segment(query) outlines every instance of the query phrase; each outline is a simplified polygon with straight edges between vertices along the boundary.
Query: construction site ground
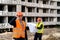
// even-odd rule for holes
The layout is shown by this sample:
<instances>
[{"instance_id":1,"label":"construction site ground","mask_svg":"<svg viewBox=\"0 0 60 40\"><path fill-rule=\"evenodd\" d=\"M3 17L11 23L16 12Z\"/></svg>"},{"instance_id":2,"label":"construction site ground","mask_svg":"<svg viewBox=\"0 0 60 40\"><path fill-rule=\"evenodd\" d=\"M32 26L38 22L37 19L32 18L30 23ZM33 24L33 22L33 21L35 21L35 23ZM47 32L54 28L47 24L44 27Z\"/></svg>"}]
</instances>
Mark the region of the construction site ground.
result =
<instances>
[{"instance_id":1,"label":"construction site ground","mask_svg":"<svg viewBox=\"0 0 60 40\"><path fill-rule=\"evenodd\" d=\"M46 28L45 30L44 28L44 33L42 39L43 40L60 40L60 28ZM0 33L0 40L14 40L12 37L12 32L7 32L3 33ZM36 33L30 33L29 29L27 32L28 36L28 40L34 40L34 34Z\"/></svg>"}]
</instances>

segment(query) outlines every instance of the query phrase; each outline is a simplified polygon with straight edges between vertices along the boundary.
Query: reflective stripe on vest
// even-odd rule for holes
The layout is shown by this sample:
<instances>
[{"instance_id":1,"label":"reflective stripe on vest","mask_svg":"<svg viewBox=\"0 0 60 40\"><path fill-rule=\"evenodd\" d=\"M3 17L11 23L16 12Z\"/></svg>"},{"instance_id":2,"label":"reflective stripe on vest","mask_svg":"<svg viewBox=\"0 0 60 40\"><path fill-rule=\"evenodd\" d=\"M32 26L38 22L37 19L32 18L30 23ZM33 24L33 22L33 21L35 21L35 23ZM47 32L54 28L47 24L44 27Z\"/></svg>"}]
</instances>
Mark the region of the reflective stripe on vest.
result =
<instances>
[{"instance_id":1,"label":"reflective stripe on vest","mask_svg":"<svg viewBox=\"0 0 60 40\"><path fill-rule=\"evenodd\" d=\"M25 31L26 25L24 21L22 21L24 26L23 28L22 25L21 25L19 20L16 20L16 26L17 27L13 28L13 38L21 38L19 37L25 38Z\"/></svg>"},{"instance_id":2,"label":"reflective stripe on vest","mask_svg":"<svg viewBox=\"0 0 60 40\"><path fill-rule=\"evenodd\" d=\"M39 26L43 25L41 29L38 29L37 33L43 33L44 31L44 26L42 22L39 23L38 24L37 22L36 27L41 27Z\"/></svg>"}]
</instances>

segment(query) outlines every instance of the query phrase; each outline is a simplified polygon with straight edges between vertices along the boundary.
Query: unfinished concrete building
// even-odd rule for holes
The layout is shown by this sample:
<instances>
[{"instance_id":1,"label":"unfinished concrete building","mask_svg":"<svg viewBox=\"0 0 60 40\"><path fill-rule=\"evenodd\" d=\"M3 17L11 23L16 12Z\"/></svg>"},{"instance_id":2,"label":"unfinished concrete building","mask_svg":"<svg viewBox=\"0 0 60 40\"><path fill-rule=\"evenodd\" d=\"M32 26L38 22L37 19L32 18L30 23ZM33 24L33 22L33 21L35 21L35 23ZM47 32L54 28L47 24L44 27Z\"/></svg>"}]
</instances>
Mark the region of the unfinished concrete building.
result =
<instances>
[{"instance_id":1,"label":"unfinished concrete building","mask_svg":"<svg viewBox=\"0 0 60 40\"><path fill-rule=\"evenodd\" d=\"M14 19L14 15L15 16L17 11L19 11L23 12L24 15L23 20L25 20L27 22L32 22L36 23L36 19L39 17L41 17L43 22L44 22L45 27L50 27L48 26L53 27L57 25L57 24L60 25L60 0L0 0L0 25L6 23L8 23L13 17Z\"/></svg>"}]
</instances>

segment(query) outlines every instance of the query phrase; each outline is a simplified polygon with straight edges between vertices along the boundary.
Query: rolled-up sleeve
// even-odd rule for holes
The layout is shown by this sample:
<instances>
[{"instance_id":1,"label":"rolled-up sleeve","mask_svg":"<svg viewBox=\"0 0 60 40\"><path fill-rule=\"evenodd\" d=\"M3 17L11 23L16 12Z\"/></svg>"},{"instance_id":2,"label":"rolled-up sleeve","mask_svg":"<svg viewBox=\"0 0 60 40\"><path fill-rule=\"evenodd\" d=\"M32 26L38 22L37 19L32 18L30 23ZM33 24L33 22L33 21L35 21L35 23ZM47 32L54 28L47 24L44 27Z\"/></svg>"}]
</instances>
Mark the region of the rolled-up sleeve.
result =
<instances>
[{"instance_id":1,"label":"rolled-up sleeve","mask_svg":"<svg viewBox=\"0 0 60 40\"><path fill-rule=\"evenodd\" d=\"M43 25L39 26L41 27L37 27L37 29L42 29Z\"/></svg>"}]
</instances>

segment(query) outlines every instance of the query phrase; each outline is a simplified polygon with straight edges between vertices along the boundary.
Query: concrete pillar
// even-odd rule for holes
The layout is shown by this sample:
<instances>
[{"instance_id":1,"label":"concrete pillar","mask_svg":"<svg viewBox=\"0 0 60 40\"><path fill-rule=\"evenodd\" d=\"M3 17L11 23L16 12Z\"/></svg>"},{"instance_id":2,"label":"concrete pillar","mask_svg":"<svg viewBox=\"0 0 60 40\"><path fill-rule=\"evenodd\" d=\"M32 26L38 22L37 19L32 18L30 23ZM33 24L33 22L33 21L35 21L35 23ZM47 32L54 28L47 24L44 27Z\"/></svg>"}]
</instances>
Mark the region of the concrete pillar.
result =
<instances>
[{"instance_id":1,"label":"concrete pillar","mask_svg":"<svg viewBox=\"0 0 60 40\"><path fill-rule=\"evenodd\" d=\"M25 17L25 20L27 24L27 17Z\"/></svg>"},{"instance_id":2,"label":"concrete pillar","mask_svg":"<svg viewBox=\"0 0 60 40\"><path fill-rule=\"evenodd\" d=\"M27 14L28 10L28 9L29 8L25 7L25 11Z\"/></svg>"},{"instance_id":3,"label":"concrete pillar","mask_svg":"<svg viewBox=\"0 0 60 40\"><path fill-rule=\"evenodd\" d=\"M21 11L21 5L17 5L17 6L16 10L19 11Z\"/></svg>"},{"instance_id":4,"label":"concrete pillar","mask_svg":"<svg viewBox=\"0 0 60 40\"><path fill-rule=\"evenodd\" d=\"M58 17L54 18L54 22L57 22L57 18Z\"/></svg>"},{"instance_id":5,"label":"concrete pillar","mask_svg":"<svg viewBox=\"0 0 60 40\"><path fill-rule=\"evenodd\" d=\"M25 2L28 2L28 0L25 0Z\"/></svg>"},{"instance_id":6,"label":"concrete pillar","mask_svg":"<svg viewBox=\"0 0 60 40\"><path fill-rule=\"evenodd\" d=\"M35 13L37 13L37 8L35 8Z\"/></svg>"},{"instance_id":7,"label":"concrete pillar","mask_svg":"<svg viewBox=\"0 0 60 40\"><path fill-rule=\"evenodd\" d=\"M50 14L51 9L49 9L48 12Z\"/></svg>"},{"instance_id":8,"label":"concrete pillar","mask_svg":"<svg viewBox=\"0 0 60 40\"><path fill-rule=\"evenodd\" d=\"M39 4L43 4L42 0L38 0L38 2Z\"/></svg>"},{"instance_id":9,"label":"concrete pillar","mask_svg":"<svg viewBox=\"0 0 60 40\"><path fill-rule=\"evenodd\" d=\"M32 12L34 12L34 8L32 8Z\"/></svg>"},{"instance_id":10,"label":"concrete pillar","mask_svg":"<svg viewBox=\"0 0 60 40\"><path fill-rule=\"evenodd\" d=\"M36 8L32 8L32 12L36 12Z\"/></svg>"},{"instance_id":11,"label":"concrete pillar","mask_svg":"<svg viewBox=\"0 0 60 40\"><path fill-rule=\"evenodd\" d=\"M5 17L4 19L4 23L8 23L8 17Z\"/></svg>"},{"instance_id":12,"label":"concrete pillar","mask_svg":"<svg viewBox=\"0 0 60 40\"><path fill-rule=\"evenodd\" d=\"M43 9L39 9L39 13L42 14L43 13Z\"/></svg>"},{"instance_id":13,"label":"concrete pillar","mask_svg":"<svg viewBox=\"0 0 60 40\"><path fill-rule=\"evenodd\" d=\"M58 7L57 6L57 1L55 1L54 4L54 6Z\"/></svg>"},{"instance_id":14,"label":"concrete pillar","mask_svg":"<svg viewBox=\"0 0 60 40\"><path fill-rule=\"evenodd\" d=\"M38 0L38 3L40 3L40 0Z\"/></svg>"},{"instance_id":15,"label":"concrete pillar","mask_svg":"<svg viewBox=\"0 0 60 40\"><path fill-rule=\"evenodd\" d=\"M38 3L36 1L38 0L34 0L35 3Z\"/></svg>"},{"instance_id":16,"label":"concrete pillar","mask_svg":"<svg viewBox=\"0 0 60 40\"><path fill-rule=\"evenodd\" d=\"M33 3L36 3L37 0L32 0Z\"/></svg>"},{"instance_id":17,"label":"concrete pillar","mask_svg":"<svg viewBox=\"0 0 60 40\"><path fill-rule=\"evenodd\" d=\"M31 19L31 22L33 22L33 19Z\"/></svg>"},{"instance_id":18,"label":"concrete pillar","mask_svg":"<svg viewBox=\"0 0 60 40\"><path fill-rule=\"evenodd\" d=\"M21 4L21 0L16 0L18 4Z\"/></svg>"},{"instance_id":19,"label":"concrete pillar","mask_svg":"<svg viewBox=\"0 0 60 40\"><path fill-rule=\"evenodd\" d=\"M34 17L34 22L36 22L36 17Z\"/></svg>"},{"instance_id":20,"label":"concrete pillar","mask_svg":"<svg viewBox=\"0 0 60 40\"><path fill-rule=\"evenodd\" d=\"M8 10L8 5L6 5L5 4L4 9L3 15L7 15L8 13L7 14Z\"/></svg>"},{"instance_id":21,"label":"concrete pillar","mask_svg":"<svg viewBox=\"0 0 60 40\"><path fill-rule=\"evenodd\" d=\"M54 10L54 13L57 14L57 10Z\"/></svg>"},{"instance_id":22,"label":"concrete pillar","mask_svg":"<svg viewBox=\"0 0 60 40\"><path fill-rule=\"evenodd\" d=\"M49 0L48 3L50 6L50 2L52 1Z\"/></svg>"},{"instance_id":23,"label":"concrete pillar","mask_svg":"<svg viewBox=\"0 0 60 40\"><path fill-rule=\"evenodd\" d=\"M48 16L48 22L51 22L49 20L50 18Z\"/></svg>"},{"instance_id":24,"label":"concrete pillar","mask_svg":"<svg viewBox=\"0 0 60 40\"><path fill-rule=\"evenodd\" d=\"M28 9L29 8L25 7L25 16L29 15L28 14Z\"/></svg>"},{"instance_id":25,"label":"concrete pillar","mask_svg":"<svg viewBox=\"0 0 60 40\"><path fill-rule=\"evenodd\" d=\"M8 11L8 6L6 4L4 7L4 11Z\"/></svg>"},{"instance_id":26,"label":"concrete pillar","mask_svg":"<svg viewBox=\"0 0 60 40\"><path fill-rule=\"evenodd\" d=\"M32 16L31 21L32 22L34 22L34 18Z\"/></svg>"}]
</instances>

